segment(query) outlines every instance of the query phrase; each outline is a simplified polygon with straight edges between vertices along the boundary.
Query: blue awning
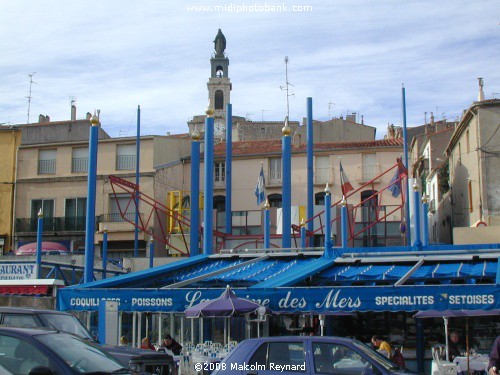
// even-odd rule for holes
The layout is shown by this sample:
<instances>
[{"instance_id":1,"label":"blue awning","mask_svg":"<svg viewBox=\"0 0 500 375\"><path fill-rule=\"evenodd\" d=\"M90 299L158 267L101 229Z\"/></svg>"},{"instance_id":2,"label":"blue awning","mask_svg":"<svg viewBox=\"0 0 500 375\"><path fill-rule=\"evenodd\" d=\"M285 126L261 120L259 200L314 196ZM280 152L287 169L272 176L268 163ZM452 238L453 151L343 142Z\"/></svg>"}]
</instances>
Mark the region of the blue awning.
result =
<instances>
[{"instance_id":1,"label":"blue awning","mask_svg":"<svg viewBox=\"0 0 500 375\"><path fill-rule=\"evenodd\" d=\"M312 282L308 285L343 285L347 286L352 285L386 285L390 282L394 282L400 279L410 271L416 263L412 264L398 264L394 263L370 264L336 264L328 268L314 276ZM449 284L453 283L464 284L475 284L481 281L494 282L496 275L497 262L493 261L485 261L477 263L461 262L435 262L428 264L424 264L414 271L404 284L410 285L441 284Z\"/></svg>"}]
</instances>

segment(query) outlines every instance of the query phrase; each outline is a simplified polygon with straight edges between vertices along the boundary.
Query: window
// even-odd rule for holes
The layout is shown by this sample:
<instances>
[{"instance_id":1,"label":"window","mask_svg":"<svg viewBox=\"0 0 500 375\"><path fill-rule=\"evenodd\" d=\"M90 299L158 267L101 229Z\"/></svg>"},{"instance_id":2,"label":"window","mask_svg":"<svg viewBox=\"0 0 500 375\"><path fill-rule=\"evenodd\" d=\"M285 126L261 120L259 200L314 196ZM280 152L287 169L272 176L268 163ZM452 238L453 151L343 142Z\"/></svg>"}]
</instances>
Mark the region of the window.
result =
<instances>
[{"instance_id":1,"label":"window","mask_svg":"<svg viewBox=\"0 0 500 375\"><path fill-rule=\"evenodd\" d=\"M225 184L225 178L226 180L225 171L226 163L224 162L216 162L215 165L214 182L216 186L224 186Z\"/></svg>"},{"instance_id":2,"label":"window","mask_svg":"<svg viewBox=\"0 0 500 375\"><path fill-rule=\"evenodd\" d=\"M277 183L281 182L282 174L282 166L281 157L277 158L271 158L269 161L269 182L272 183L272 182Z\"/></svg>"},{"instance_id":3,"label":"window","mask_svg":"<svg viewBox=\"0 0 500 375\"><path fill-rule=\"evenodd\" d=\"M271 194L269 195L268 196L268 200L270 207L282 208L282 195L280 194Z\"/></svg>"},{"instance_id":4,"label":"window","mask_svg":"<svg viewBox=\"0 0 500 375\"><path fill-rule=\"evenodd\" d=\"M215 93L215 102L214 106L216 110L224 109L224 95L222 91L221 90L217 90Z\"/></svg>"},{"instance_id":5,"label":"window","mask_svg":"<svg viewBox=\"0 0 500 375\"><path fill-rule=\"evenodd\" d=\"M136 212L134 199L131 194L117 194L110 196L110 212L107 217L104 221L113 222L121 222L126 221L122 218L121 213L128 219L132 221L135 220L135 212Z\"/></svg>"},{"instance_id":6,"label":"window","mask_svg":"<svg viewBox=\"0 0 500 375\"><path fill-rule=\"evenodd\" d=\"M116 170L135 170L136 166L136 144L129 144L127 145L117 145L117 149Z\"/></svg>"},{"instance_id":7,"label":"window","mask_svg":"<svg viewBox=\"0 0 500 375\"><path fill-rule=\"evenodd\" d=\"M249 363L258 365L263 368L268 369L264 372L273 372L280 373L284 370L277 367L278 366L294 366L293 369L288 369L284 372L294 372L303 373L307 372L304 346L303 342L270 342L261 345L255 352L249 361Z\"/></svg>"},{"instance_id":8,"label":"window","mask_svg":"<svg viewBox=\"0 0 500 375\"><path fill-rule=\"evenodd\" d=\"M468 189L469 207L469 212L472 213L473 211L473 202L472 185L472 181L468 181Z\"/></svg>"},{"instance_id":9,"label":"window","mask_svg":"<svg viewBox=\"0 0 500 375\"><path fill-rule=\"evenodd\" d=\"M330 178L331 172L330 156L319 156L315 158L316 164L316 173L315 175L316 179L316 183L325 183L331 182Z\"/></svg>"},{"instance_id":10,"label":"window","mask_svg":"<svg viewBox=\"0 0 500 375\"><path fill-rule=\"evenodd\" d=\"M32 368L38 366L49 366L49 358L32 344L19 338L5 335L1 335L0 339L1 365L8 369L12 373L24 375L25 374L29 374Z\"/></svg>"},{"instance_id":11,"label":"window","mask_svg":"<svg viewBox=\"0 0 500 375\"><path fill-rule=\"evenodd\" d=\"M371 367L370 363L354 350L346 346L332 343L314 342L312 348L315 372L322 374L359 374L368 373L368 367Z\"/></svg>"},{"instance_id":12,"label":"window","mask_svg":"<svg viewBox=\"0 0 500 375\"><path fill-rule=\"evenodd\" d=\"M34 315L28 314L3 314L2 325L14 327L25 327L29 328L34 327L38 327L39 325L36 321Z\"/></svg>"},{"instance_id":13,"label":"window","mask_svg":"<svg viewBox=\"0 0 500 375\"><path fill-rule=\"evenodd\" d=\"M53 218L54 218L54 199L38 199L31 201L31 218L32 228L37 228L38 213L41 211L43 215L43 229L48 231L53 230L54 222Z\"/></svg>"},{"instance_id":14,"label":"window","mask_svg":"<svg viewBox=\"0 0 500 375\"><path fill-rule=\"evenodd\" d=\"M56 149L52 149L48 150L39 150L38 170L38 174L55 174L56 170Z\"/></svg>"},{"instance_id":15,"label":"window","mask_svg":"<svg viewBox=\"0 0 500 375\"><path fill-rule=\"evenodd\" d=\"M375 178L378 174L378 167L377 163L376 154L363 154L362 157L362 175L361 177L362 181L366 182L371 180Z\"/></svg>"},{"instance_id":16,"label":"window","mask_svg":"<svg viewBox=\"0 0 500 375\"><path fill-rule=\"evenodd\" d=\"M315 205L320 205L324 206L325 204L325 192L323 191L324 192L319 192L315 194L314 199L315 197Z\"/></svg>"},{"instance_id":17,"label":"window","mask_svg":"<svg viewBox=\"0 0 500 375\"><path fill-rule=\"evenodd\" d=\"M72 152L72 172L75 173L87 172L88 170L88 158L89 152L88 148L74 148Z\"/></svg>"},{"instance_id":18,"label":"window","mask_svg":"<svg viewBox=\"0 0 500 375\"><path fill-rule=\"evenodd\" d=\"M86 206L87 202L87 198L73 198L65 200L65 230L85 230Z\"/></svg>"}]
</instances>

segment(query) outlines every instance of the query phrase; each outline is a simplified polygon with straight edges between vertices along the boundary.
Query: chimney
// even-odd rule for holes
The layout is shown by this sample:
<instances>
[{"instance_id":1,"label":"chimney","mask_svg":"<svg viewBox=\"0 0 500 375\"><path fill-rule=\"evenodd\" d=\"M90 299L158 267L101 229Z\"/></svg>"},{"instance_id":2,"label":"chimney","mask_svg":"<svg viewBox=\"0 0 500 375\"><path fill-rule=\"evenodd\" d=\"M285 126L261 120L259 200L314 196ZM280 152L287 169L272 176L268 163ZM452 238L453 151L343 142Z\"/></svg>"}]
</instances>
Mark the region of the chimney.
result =
<instances>
[{"instance_id":1,"label":"chimney","mask_svg":"<svg viewBox=\"0 0 500 375\"><path fill-rule=\"evenodd\" d=\"M361 124L364 125L364 115L361 115Z\"/></svg>"},{"instance_id":2,"label":"chimney","mask_svg":"<svg viewBox=\"0 0 500 375\"><path fill-rule=\"evenodd\" d=\"M71 121L75 121L76 119L76 107L73 103L73 105L71 105Z\"/></svg>"},{"instance_id":3,"label":"chimney","mask_svg":"<svg viewBox=\"0 0 500 375\"><path fill-rule=\"evenodd\" d=\"M45 121L45 117L42 113L41 115L40 113L38 122L40 123L44 123Z\"/></svg>"},{"instance_id":4,"label":"chimney","mask_svg":"<svg viewBox=\"0 0 500 375\"><path fill-rule=\"evenodd\" d=\"M483 78L478 78L479 90L478 97L478 101L484 101L483 82Z\"/></svg>"},{"instance_id":5,"label":"chimney","mask_svg":"<svg viewBox=\"0 0 500 375\"><path fill-rule=\"evenodd\" d=\"M430 124L433 125L434 123L434 116L433 112L430 112Z\"/></svg>"},{"instance_id":6,"label":"chimney","mask_svg":"<svg viewBox=\"0 0 500 375\"><path fill-rule=\"evenodd\" d=\"M90 120L92 116L93 115L89 112L87 112L86 116L86 120Z\"/></svg>"}]
</instances>

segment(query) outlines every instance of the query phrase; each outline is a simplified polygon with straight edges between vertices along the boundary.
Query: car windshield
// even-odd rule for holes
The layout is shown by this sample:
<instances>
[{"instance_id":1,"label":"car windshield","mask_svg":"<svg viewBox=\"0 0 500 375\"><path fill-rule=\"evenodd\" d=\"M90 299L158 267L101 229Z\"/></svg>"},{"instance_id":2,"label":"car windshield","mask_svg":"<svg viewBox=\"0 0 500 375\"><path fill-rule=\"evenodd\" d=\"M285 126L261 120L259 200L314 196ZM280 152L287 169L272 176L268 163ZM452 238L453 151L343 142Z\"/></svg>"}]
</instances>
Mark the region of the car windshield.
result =
<instances>
[{"instance_id":1,"label":"car windshield","mask_svg":"<svg viewBox=\"0 0 500 375\"><path fill-rule=\"evenodd\" d=\"M353 343L357 348L368 356L375 361L388 370L397 370L398 368L395 364L388 359L382 355L378 353L366 345L358 341L354 341Z\"/></svg>"},{"instance_id":2,"label":"car windshield","mask_svg":"<svg viewBox=\"0 0 500 375\"><path fill-rule=\"evenodd\" d=\"M65 362L75 371L79 373L108 372L106 373L119 372L124 367L108 354L97 347L73 335L64 333L46 333L35 336L38 340L58 354L64 362Z\"/></svg>"},{"instance_id":3,"label":"car windshield","mask_svg":"<svg viewBox=\"0 0 500 375\"><path fill-rule=\"evenodd\" d=\"M56 314L50 313L52 314L39 314L46 322L49 326L54 328L60 331L74 334L82 338L89 340L94 341L94 339L90 333L81 323L78 319L71 315L63 314Z\"/></svg>"}]
</instances>

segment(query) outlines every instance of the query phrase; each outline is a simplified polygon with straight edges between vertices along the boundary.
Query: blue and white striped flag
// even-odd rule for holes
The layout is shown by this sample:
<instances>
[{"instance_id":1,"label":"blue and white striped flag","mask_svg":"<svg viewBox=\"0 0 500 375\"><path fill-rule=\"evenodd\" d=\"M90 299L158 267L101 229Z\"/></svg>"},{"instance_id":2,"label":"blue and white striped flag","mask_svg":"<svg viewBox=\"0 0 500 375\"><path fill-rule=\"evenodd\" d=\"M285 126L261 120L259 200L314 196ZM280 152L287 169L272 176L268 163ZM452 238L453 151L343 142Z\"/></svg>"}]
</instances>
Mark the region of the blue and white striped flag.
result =
<instances>
[{"instance_id":1,"label":"blue and white striped flag","mask_svg":"<svg viewBox=\"0 0 500 375\"><path fill-rule=\"evenodd\" d=\"M255 194L257 198L257 205L259 205L264 201L265 201L266 196L265 195L265 180L263 166L262 164L260 173L258 178L257 183L255 190Z\"/></svg>"}]
</instances>

